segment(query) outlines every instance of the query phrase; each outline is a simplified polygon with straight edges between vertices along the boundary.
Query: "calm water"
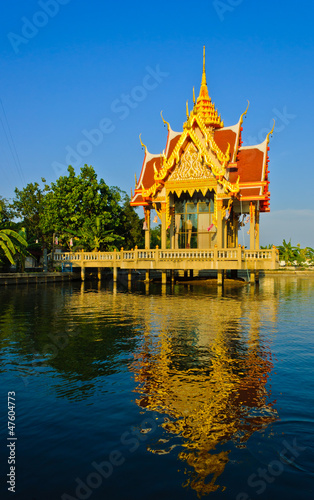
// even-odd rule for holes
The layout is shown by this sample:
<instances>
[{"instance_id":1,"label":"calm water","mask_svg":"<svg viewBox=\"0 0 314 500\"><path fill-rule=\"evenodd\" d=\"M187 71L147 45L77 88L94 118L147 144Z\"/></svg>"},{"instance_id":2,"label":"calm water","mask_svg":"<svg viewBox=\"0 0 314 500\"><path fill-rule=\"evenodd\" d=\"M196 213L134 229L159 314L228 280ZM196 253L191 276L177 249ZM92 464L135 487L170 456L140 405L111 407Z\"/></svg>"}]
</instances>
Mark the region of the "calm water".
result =
<instances>
[{"instance_id":1,"label":"calm water","mask_svg":"<svg viewBox=\"0 0 314 500\"><path fill-rule=\"evenodd\" d=\"M313 412L314 312L314 279L291 277L271 277L263 279L255 291L248 286L224 290L222 294L211 288L183 285L164 288L151 285L149 291L137 283L130 292L120 284L116 290L109 284L79 284L8 287L0 289L1 457L1 497L19 500L99 500L208 499L235 500L305 500L314 498ZM15 429L16 495L7 491L8 456L7 391L15 391L16 414Z\"/></svg>"}]
</instances>

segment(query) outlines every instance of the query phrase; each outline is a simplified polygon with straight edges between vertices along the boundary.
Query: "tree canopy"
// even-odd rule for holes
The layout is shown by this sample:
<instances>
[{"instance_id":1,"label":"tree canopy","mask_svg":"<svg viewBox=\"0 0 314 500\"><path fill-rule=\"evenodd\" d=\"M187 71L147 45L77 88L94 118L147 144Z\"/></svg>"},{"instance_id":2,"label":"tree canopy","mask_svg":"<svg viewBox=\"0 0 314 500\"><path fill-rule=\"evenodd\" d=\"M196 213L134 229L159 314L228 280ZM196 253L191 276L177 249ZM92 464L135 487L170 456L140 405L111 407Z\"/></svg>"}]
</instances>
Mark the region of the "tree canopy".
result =
<instances>
[{"instance_id":1,"label":"tree canopy","mask_svg":"<svg viewBox=\"0 0 314 500\"><path fill-rule=\"evenodd\" d=\"M27 232L28 239L38 239L48 247L52 245L53 235L57 235L59 244L68 249L81 248L88 251L95 250L111 250L122 246L127 249L141 244L143 239L142 226L143 222L129 203L129 197L117 187L109 187L103 179L98 180L97 175L92 166L84 165L76 176L74 168L69 165L67 175L62 176L48 186L43 178L43 188L37 182L29 184L22 190L15 189L15 198L12 205L15 215L22 220Z\"/></svg>"}]
</instances>

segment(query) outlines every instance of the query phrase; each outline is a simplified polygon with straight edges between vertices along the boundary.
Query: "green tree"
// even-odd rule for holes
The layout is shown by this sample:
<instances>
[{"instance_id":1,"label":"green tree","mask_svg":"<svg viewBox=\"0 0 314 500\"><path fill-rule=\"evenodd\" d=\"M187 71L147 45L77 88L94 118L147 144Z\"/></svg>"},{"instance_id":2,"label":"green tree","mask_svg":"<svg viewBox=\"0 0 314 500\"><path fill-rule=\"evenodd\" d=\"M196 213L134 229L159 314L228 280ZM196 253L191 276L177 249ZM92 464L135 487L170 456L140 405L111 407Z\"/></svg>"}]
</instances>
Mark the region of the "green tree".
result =
<instances>
[{"instance_id":1,"label":"green tree","mask_svg":"<svg viewBox=\"0 0 314 500\"><path fill-rule=\"evenodd\" d=\"M0 225L2 228L10 223L14 216L14 215L8 201L0 196Z\"/></svg>"},{"instance_id":2,"label":"green tree","mask_svg":"<svg viewBox=\"0 0 314 500\"><path fill-rule=\"evenodd\" d=\"M298 256L299 252L297 247L293 247L290 240L289 240L288 244L284 238L282 245L278 246L279 254L279 259L291 264L292 263L296 260L298 260Z\"/></svg>"},{"instance_id":3,"label":"green tree","mask_svg":"<svg viewBox=\"0 0 314 500\"><path fill-rule=\"evenodd\" d=\"M150 240L151 238L151 248L155 248L157 245L160 249L161 243L161 226L160 224L154 228L151 229Z\"/></svg>"},{"instance_id":4,"label":"green tree","mask_svg":"<svg viewBox=\"0 0 314 500\"><path fill-rule=\"evenodd\" d=\"M27 242L24 237L15 231L11 229L0 228L0 260L4 263L6 258L11 264L14 264L14 256L20 252L27 248Z\"/></svg>"},{"instance_id":5,"label":"green tree","mask_svg":"<svg viewBox=\"0 0 314 500\"><path fill-rule=\"evenodd\" d=\"M112 250L123 243L122 237L124 216L121 204L121 196L118 188L110 188L101 178L98 182L94 168L86 165L82 168L77 176L72 166L68 166L68 175L62 176L52 183L49 190L45 196L45 200L41 224L42 230L45 234L54 233L72 235L77 235L86 249L91 249L96 242L99 250Z\"/></svg>"},{"instance_id":6,"label":"green tree","mask_svg":"<svg viewBox=\"0 0 314 500\"><path fill-rule=\"evenodd\" d=\"M27 184L27 186L21 190L15 188L15 197L12 204L12 208L14 211L15 216L22 220L22 227L25 227L29 240L40 240L42 244L47 243L47 240L51 240L51 235L50 237L43 231L42 224L42 215L44 211L45 199L46 193L50 187L46 183L45 179L41 179L45 186L42 189L37 182Z\"/></svg>"},{"instance_id":7,"label":"green tree","mask_svg":"<svg viewBox=\"0 0 314 500\"><path fill-rule=\"evenodd\" d=\"M143 227L144 218L140 218L134 208L130 204L130 198L125 192L121 191L123 219L122 218L123 226L121 235L124 239L123 244L124 249L130 249L136 246L140 248L144 248L144 243L145 241Z\"/></svg>"}]
</instances>

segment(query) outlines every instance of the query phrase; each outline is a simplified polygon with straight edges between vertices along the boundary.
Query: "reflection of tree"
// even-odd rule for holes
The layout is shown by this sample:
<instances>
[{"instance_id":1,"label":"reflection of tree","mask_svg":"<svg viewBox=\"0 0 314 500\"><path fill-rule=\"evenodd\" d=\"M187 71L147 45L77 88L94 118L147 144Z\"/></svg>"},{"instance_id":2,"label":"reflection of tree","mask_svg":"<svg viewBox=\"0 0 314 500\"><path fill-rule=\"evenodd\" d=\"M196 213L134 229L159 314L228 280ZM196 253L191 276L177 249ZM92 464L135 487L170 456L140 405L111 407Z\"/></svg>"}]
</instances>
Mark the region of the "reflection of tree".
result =
<instances>
[{"instance_id":1,"label":"reflection of tree","mask_svg":"<svg viewBox=\"0 0 314 500\"><path fill-rule=\"evenodd\" d=\"M178 455L179 459L188 464L193 471L186 484L195 490L201 496L216 490L219 486L216 481L223 472L228 461L229 452L222 446L231 440L237 443L243 443L256 431L263 428L276 419L276 412L269 401L269 394L266 385L272 366L270 350L259 340L258 327L259 314L251 315L250 322L250 339L245 339L240 333L240 324L235 321L230 313L226 321L222 318L215 318L219 326L214 340L209 334L208 345L199 349L180 338L180 343L164 324L159 326L163 332L155 343L148 338L133 363L131 368L138 383L137 391L140 396L137 400L139 406L166 414L170 418L162 426L173 436L179 436L183 449ZM173 446L163 449L162 441L149 449L154 453L164 453L171 450Z\"/></svg>"}]
</instances>

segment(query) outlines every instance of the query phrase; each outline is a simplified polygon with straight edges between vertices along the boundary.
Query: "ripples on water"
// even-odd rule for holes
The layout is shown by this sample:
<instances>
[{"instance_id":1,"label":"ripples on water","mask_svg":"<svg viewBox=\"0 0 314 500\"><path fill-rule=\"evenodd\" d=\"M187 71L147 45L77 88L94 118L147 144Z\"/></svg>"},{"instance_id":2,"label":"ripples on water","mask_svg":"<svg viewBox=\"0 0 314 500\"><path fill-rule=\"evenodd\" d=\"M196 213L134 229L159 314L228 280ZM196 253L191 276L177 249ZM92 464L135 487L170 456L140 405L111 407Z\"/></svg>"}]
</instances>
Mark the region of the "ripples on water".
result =
<instances>
[{"instance_id":1,"label":"ripples on water","mask_svg":"<svg viewBox=\"0 0 314 500\"><path fill-rule=\"evenodd\" d=\"M103 499L201 498L246 500L260 498L310 499L313 495L313 330L313 279L263 278L258 289L246 287L225 289L223 293L209 287L176 285L173 289L151 285L148 293L138 284L131 294L123 287L88 285L8 287L0 290L1 309L0 323L2 395L13 389L17 395L18 477L16 498L25 500L62 498L63 493L79 499L85 487L86 498ZM89 474L96 472L93 463L107 461L113 452L119 453L121 465L116 464L106 478L99 476L101 484L88 483ZM1 449L2 464L7 462L6 451Z\"/></svg>"}]
</instances>

